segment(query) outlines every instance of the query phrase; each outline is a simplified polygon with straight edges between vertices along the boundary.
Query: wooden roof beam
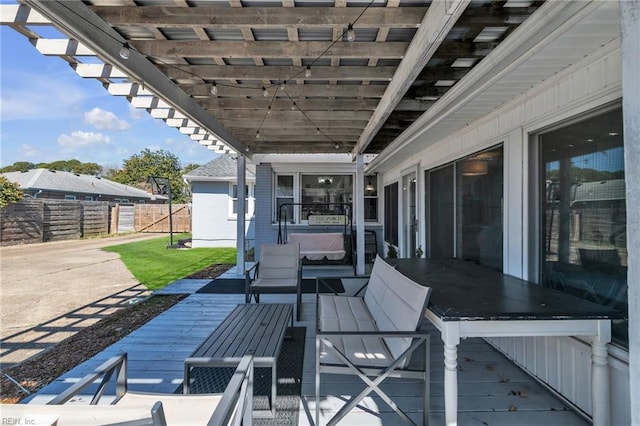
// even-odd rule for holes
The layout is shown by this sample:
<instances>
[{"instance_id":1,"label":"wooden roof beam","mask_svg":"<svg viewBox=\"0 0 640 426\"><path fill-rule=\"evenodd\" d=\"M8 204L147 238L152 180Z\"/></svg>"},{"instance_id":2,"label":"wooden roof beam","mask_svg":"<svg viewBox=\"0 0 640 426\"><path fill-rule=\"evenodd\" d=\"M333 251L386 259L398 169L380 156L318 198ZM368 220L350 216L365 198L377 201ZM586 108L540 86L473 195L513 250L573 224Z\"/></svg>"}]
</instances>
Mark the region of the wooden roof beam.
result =
<instances>
[{"instance_id":1,"label":"wooden roof beam","mask_svg":"<svg viewBox=\"0 0 640 426\"><path fill-rule=\"evenodd\" d=\"M177 57L208 58L215 56L226 58L247 58L262 57L275 58L308 57L315 58L321 55L325 58L358 59L375 57L381 59L401 59L410 43L404 42L338 42L327 51L327 42L312 41L308 42L272 41L238 41L162 40L130 40L129 44L136 50L145 55L158 58Z\"/></svg>"},{"instance_id":2,"label":"wooden roof beam","mask_svg":"<svg viewBox=\"0 0 640 426\"><path fill-rule=\"evenodd\" d=\"M277 80L286 81L295 75L297 80L304 80L308 81L319 80L331 80L354 81L371 80L388 81L392 79L396 67L388 66L374 67L360 66L342 66L338 67L326 66L312 66L312 77L298 77L304 74L306 67L302 66L228 66L206 65L161 65L157 67L172 79L187 79L200 78L214 80Z\"/></svg>"},{"instance_id":3,"label":"wooden roof beam","mask_svg":"<svg viewBox=\"0 0 640 426\"><path fill-rule=\"evenodd\" d=\"M356 21L363 8L307 7L286 8L264 7L223 8L205 7L166 7L136 6L132 7L112 6L96 6L90 8L111 25L119 26L128 25L167 28L191 28L195 26L203 28L264 28L277 27L314 28L330 28L334 27L344 29L348 23ZM399 8L368 8L356 22L356 27L370 28L375 27L418 28L428 8L420 7Z\"/></svg>"},{"instance_id":4,"label":"wooden roof beam","mask_svg":"<svg viewBox=\"0 0 640 426\"><path fill-rule=\"evenodd\" d=\"M286 85L285 88L286 93L277 93L276 96L286 99L290 98L311 97L325 98L332 96L336 97L351 98L357 97L362 98L381 98L387 86L379 85L370 85L366 86L352 85L316 85L306 84L304 85ZM231 87L222 85L217 85L218 97L223 98L244 98L249 97L254 98L264 98L261 87L244 85ZM198 85L178 85L186 93L193 97L211 98L210 85L206 84ZM273 90L282 90L277 87L271 87L267 89L273 94Z\"/></svg>"}]
</instances>

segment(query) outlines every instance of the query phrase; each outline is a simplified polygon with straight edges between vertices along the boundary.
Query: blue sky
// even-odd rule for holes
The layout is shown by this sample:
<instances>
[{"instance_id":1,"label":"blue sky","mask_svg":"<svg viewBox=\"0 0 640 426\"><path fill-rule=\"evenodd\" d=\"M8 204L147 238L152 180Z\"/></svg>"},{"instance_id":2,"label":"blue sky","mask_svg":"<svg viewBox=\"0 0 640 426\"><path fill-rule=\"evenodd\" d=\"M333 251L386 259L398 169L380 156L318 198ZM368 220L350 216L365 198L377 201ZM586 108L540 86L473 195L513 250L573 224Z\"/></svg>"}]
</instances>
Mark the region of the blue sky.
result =
<instances>
[{"instance_id":1,"label":"blue sky","mask_svg":"<svg viewBox=\"0 0 640 426\"><path fill-rule=\"evenodd\" d=\"M0 166L6 166L18 161L26 161L36 163L75 159L85 162L94 162L107 167L122 166L122 161L147 148L154 150L162 149L177 155L183 166L190 163L203 164L215 158L216 154L182 134L176 129L168 127L163 121L154 119L145 111L132 108L126 98L111 96L97 80L81 78L63 59L41 55L24 37L8 27L0 26L0 95Z\"/></svg>"}]
</instances>

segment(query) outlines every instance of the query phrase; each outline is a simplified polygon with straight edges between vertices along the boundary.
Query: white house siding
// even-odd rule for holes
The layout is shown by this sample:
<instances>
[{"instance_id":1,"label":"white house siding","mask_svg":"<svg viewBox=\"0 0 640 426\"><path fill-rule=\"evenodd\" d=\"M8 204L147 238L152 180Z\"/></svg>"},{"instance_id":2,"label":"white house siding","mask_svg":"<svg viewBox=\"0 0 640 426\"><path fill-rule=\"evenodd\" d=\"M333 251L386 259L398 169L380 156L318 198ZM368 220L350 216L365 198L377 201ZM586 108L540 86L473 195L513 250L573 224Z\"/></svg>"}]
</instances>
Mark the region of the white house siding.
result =
<instances>
[{"instance_id":1,"label":"white house siding","mask_svg":"<svg viewBox=\"0 0 640 426\"><path fill-rule=\"evenodd\" d=\"M424 195L424 171L500 143L504 144L504 272L525 279L533 279L530 264L533 251L530 247L529 228L530 218L528 170L531 166L529 158L529 135L551 125L621 99L621 60L619 42L615 41L588 56L578 63L538 85L493 112L438 141L414 140L410 142L427 146L417 155L413 155L391 169L383 171L384 185L400 180L405 171L419 165L419 193ZM572 338L498 338L489 341L532 374L542 380L583 411L591 415L591 390L590 347L588 343ZM631 423L630 406L628 352L610 345L611 395L612 425L627 425ZM419 218L424 218L425 201L422 195L419 202ZM421 236L425 236L425 223L421 219Z\"/></svg>"},{"instance_id":2,"label":"white house siding","mask_svg":"<svg viewBox=\"0 0 640 426\"><path fill-rule=\"evenodd\" d=\"M236 247L237 221L235 217L230 217L229 182L192 182L193 204L199 207L192 209L192 241L193 247ZM253 240L253 230L252 221L246 220L246 240Z\"/></svg>"}]
</instances>

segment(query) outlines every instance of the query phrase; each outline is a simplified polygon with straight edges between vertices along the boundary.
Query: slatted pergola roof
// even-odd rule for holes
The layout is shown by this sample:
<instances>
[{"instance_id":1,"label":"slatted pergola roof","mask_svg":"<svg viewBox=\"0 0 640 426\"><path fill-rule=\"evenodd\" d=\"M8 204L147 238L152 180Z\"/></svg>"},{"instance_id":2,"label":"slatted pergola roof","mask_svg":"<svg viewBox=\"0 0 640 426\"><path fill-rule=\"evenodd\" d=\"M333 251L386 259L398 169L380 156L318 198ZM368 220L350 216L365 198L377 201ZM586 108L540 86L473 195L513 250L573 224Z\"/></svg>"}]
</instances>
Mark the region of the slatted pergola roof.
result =
<instances>
[{"instance_id":1,"label":"slatted pergola roof","mask_svg":"<svg viewBox=\"0 0 640 426\"><path fill-rule=\"evenodd\" d=\"M152 115L214 150L244 152L251 154L328 153L378 154L432 107L541 6L544 1L450 0L427 1L411 0L264 0L123 0L49 1L23 0L19 6L2 6L2 22L27 36L42 54L63 57L82 77L99 79L111 94L126 97L133 106L145 109ZM68 38L46 38L40 29L52 24ZM119 53L124 43L131 48L125 60ZM353 41L348 28L353 27Z\"/></svg>"}]
</instances>

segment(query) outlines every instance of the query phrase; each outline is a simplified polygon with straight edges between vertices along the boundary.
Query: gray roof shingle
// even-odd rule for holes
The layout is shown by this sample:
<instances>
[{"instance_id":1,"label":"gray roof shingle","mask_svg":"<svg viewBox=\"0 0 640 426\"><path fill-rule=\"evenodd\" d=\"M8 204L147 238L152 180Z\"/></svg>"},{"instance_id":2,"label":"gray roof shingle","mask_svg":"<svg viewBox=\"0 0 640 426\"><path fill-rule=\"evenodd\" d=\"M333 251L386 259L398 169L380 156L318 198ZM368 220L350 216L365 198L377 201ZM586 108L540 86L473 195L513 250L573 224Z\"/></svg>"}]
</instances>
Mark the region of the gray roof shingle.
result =
<instances>
[{"instance_id":1,"label":"gray roof shingle","mask_svg":"<svg viewBox=\"0 0 640 426\"><path fill-rule=\"evenodd\" d=\"M194 170L185 175L184 178L190 181L196 181L203 180L200 178L209 178L207 180L217 180L215 179L225 180L236 179L237 175L237 161L235 156L224 154L217 157L217 158ZM255 181L255 175L248 163L246 173L246 179L249 181Z\"/></svg>"},{"instance_id":2,"label":"gray roof shingle","mask_svg":"<svg viewBox=\"0 0 640 426\"><path fill-rule=\"evenodd\" d=\"M62 171L57 171L41 168L20 172L8 172L3 174L7 179L18 184L23 189L29 189L92 194L99 194L119 197L153 199L153 195L143 190L95 176L89 175L78 174Z\"/></svg>"}]
</instances>

